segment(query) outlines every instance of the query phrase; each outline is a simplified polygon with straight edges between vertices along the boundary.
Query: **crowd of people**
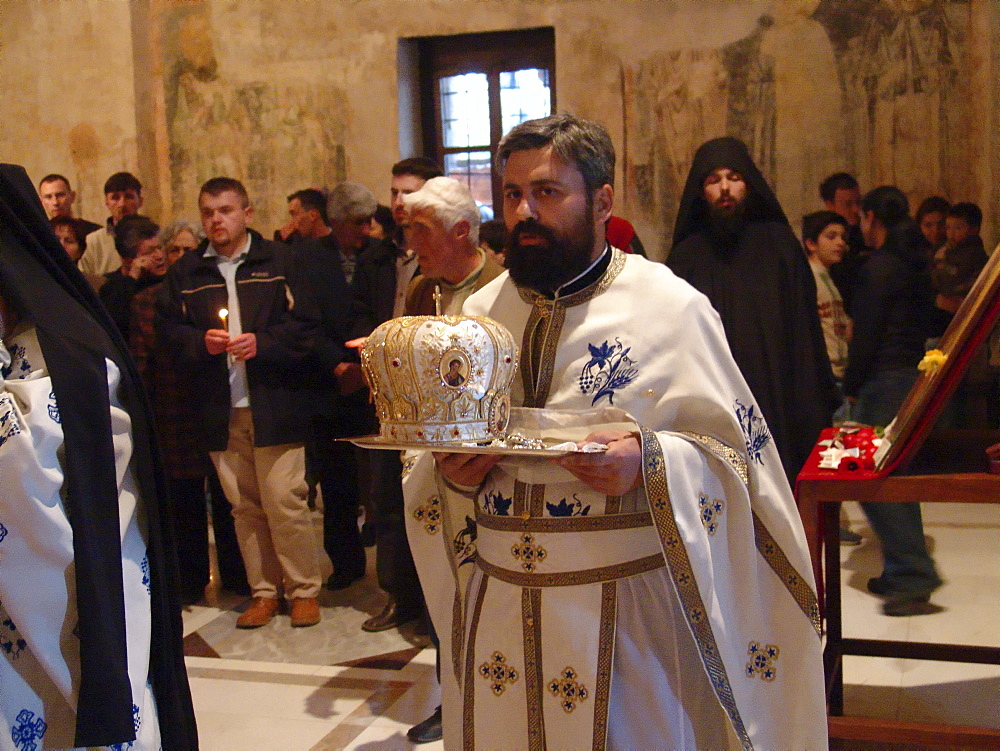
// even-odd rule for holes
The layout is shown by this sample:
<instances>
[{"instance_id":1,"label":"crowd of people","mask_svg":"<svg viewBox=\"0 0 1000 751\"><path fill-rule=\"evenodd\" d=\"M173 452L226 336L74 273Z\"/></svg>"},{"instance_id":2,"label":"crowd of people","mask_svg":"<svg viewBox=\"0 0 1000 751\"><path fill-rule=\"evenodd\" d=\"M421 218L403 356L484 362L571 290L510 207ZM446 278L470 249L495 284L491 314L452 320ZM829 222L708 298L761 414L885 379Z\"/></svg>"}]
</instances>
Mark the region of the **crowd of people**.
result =
<instances>
[{"instance_id":1,"label":"crowd of people","mask_svg":"<svg viewBox=\"0 0 1000 751\"><path fill-rule=\"evenodd\" d=\"M345 590L365 574L365 546L376 545L376 571L386 604L361 627L373 633L425 618L432 637L462 607L466 633L441 645L446 726L478 728L471 694L460 695L453 661L464 648L478 671L477 629L499 642L507 628L520 632L521 605L507 613L499 583L485 601L485 580L458 592L451 574L468 561L443 561L444 547L429 552L407 511L442 476L454 507L501 515L498 499L525 507L525 487L586 501L604 514L645 510L660 487L683 488L720 506L695 509L699 531L728 504L734 543L724 557L683 568L684 575L725 586L736 562L747 565L759 523L799 571L802 588L757 624L772 628L778 613L797 608L807 635L783 633L803 651L797 658L782 644L783 671L817 664L818 644L811 645L809 569L789 490L823 427L846 420L885 426L918 376L916 365L941 334L987 260L978 206L929 196L911 219L907 198L897 187L881 186L864 193L849 173L832 174L819 188L822 209L802 218L801 241L743 143L731 137L709 140L694 155L665 265L649 264L632 225L612 214L614 153L601 126L559 115L516 127L501 145L505 221L484 221L468 189L424 156L404 159L391 168L389 206L381 206L369 188L349 181L325 190L309 186L288 195L289 220L268 239L252 228L253 205L242 183L226 175L205 182L199 193L200 223L178 220L162 228L142 213L142 182L127 171L113 174L103 186L109 218L100 225L74 216L75 195L66 177L52 173L38 183L38 194L61 246L98 296L129 352L153 407L176 531L182 603L200 601L209 578L208 515L210 508L223 587L253 597L235 622L238 629L262 628L286 608L292 627L308 627L320 622L319 590ZM609 449L604 466L565 461L566 479L536 487L492 458L448 455L405 469L397 452L365 451L335 439L374 433L378 427L361 371L357 347L378 324L400 315L457 314L465 310L503 320L525 346L514 401L519 406L580 411L601 401L565 368L557 326L589 338L597 367L636 366L610 391L609 405L622 406L641 423L638 431L593 430ZM639 577L658 596L644 604L620 594L619 624L635 625L653 616L688 634L669 649L704 661L710 681L664 670L653 693L637 661L645 646L626 629L619 636L615 682L592 713L622 702L653 701L678 710L660 714L664 727L630 728L594 713L587 733L605 732L621 746L670 737L684 746L683 726L711 745L749 739L747 712L771 716L771 703L717 678L743 645L704 631L730 608L758 608L727 588L728 604L703 622L691 614L704 605L679 593L686 612L673 609L662 567ZM884 570L868 584L888 615L920 615L941 582L926 546L917 504L862 504L884 552ZM729 722L691 721L689 698L714 693ZM808 718L786 717L772 739L814 738ZM688 523L653 512L648 532L670 548L668 529ZM442 708L409 734L416 743L441 737ZM983 420L969 388L949 419ZM524 611L556 619L557 607L539 599ZM779 586L753 595L775 603L788 593ZM696 436L681 447L665 430ZM727 474L741 460L744 486ZM508 718L513 733L525 722L515 713ZM626 388L646 368L643 388ZM753 655L748 670L770 669ZM532 509L551 493L530 494ZM606 612L596 609L595 640ZM718 441L744 453L736 461ZM479 587L478 602L461 600ZM484 606L494 620L476 620Z\"/></svg>"}]
</instances>

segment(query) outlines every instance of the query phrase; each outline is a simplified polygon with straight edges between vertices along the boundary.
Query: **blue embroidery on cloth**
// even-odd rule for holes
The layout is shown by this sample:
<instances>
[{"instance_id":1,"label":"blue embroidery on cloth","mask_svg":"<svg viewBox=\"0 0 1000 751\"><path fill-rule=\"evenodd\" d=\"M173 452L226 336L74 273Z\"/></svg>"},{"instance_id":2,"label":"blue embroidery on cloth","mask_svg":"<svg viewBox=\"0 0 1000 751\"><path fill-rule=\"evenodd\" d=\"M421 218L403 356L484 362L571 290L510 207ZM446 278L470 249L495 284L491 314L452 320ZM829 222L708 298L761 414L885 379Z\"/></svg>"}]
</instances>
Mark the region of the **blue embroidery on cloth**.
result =
<instances>
[{"instance_id":1,"label":"blue embroidery on cloth","mask_svg":"<svg viewBox=\"0 0 1000 751\"><path fill-rule=\"evenodd\" d=\"M12 397L8 394L2 394L0 397L0 447L10 438L21 433L20 425L14 405Z\"/></svg>"},{"instance_id":2,"label":"blue embroidery on cloth","mask_svg":"<svg viewBox=\"0 0 1000 751\"><path fill-rule=\"evenodd\" d=\"M503 516L509 516L509 510L512 504L512 498L504 498L498 490L494 492L486 492L483 497L483 503L484 511L492 515Z\"/></svg>"},{"instance_id":3,"label":"blue embroidery on cloth","mask_svg":"<svg viewBox=\"0 0 1000 751\"><path fill-rule=\"evenodd\" d=\"M558 504L547 503L545 504L550 516L555 517L587 516L591 508L591 505L584 507L581 501L574 495L572 503L568 503L566 498L561 499Z\"/></svg>"},{"instance_id":4,"label":"blue embroidery on cloth","mask_svg":"<svg viewBox=\"0 0 1000 751\"><path fill-rule=\"evenodd\" d=\"M21 636L12 620L8 617L0 621L0 650L6 655L14 659L18 658L27 646L26 642Z\"/></svg>"},{"instance_id":5,"label":"blue embroidery on cloth","mask_svg":"<svg viewBox=\"0 0 1000 751\"><path fill-rule=\"evenodd\" d=\"M148 594L151 594L150 566L149 563L148 556L145 554L141 562L142 578L142 583L146 588Z\"/></svg>"},{"instance_id":6,"label":"blue embroidery on cloth","mask_svg":"<svg viewBox=\"0 0 1000 751\"><path fill-rule=\"evenodd\" d=\"M759 464L763 464L761 453L771 439L767 426L762 416L755 413L756 405L751 404L749 407L743 404L739 400L735 400L735 412L744 435L748 454L751 460Z\"/></svg>"},{"instance_id":7,"label":"blue embroidery on cloth","mask_svg":"<svg viewBox=\"0 0 1000 751\"><path fill-rule=\"evenodd\" d=\"M14 379L22 379L26 377L32 369L31 365L26 359L26 350L22 345L14 344L7 348L11 356L11 363L0 370L0 374L5 379L10 378L11 374L14 373Z\"/></svg>"},{"instance_id":8,"label":"blue embroidery on cloth","mask_svg":"<svg viewBox=\"0 0 1000 751\"><path fill-rule=\"evenodd\" d=\"M5 538L7 536L8 532L7 528L1 523L0 524L0 542L2 542Z\"/></svg>"},{"instance_id":9,"label":"blue embroidery on cloth","mask_svg":"<svg viewBox=\"0 0 1000 751\"><path fill-rule=\"evenodd\" d=\"M17 715L15 725L11 727L11 737L16 747L22 751L36 751L39 747L37 743L45 734L47 725L41 717L35 718L34 713L24 708Z\"/></svg>"},{"instance_id":10,"label":"blue embroidery on cloth","mask_svg":"<svg viewBox=\"0 0 1000 751\"><path fill-rule=\"evenodd\" d=\"M465 528L458 533L453 541L453 547L459 567L467 563L471 563L475 561L478 555L476 546L477 532L477 526L473 517L465 516L466 524Z\"/></svg>"},{"instance_id":11,"label":"blue embroidery on cloth","mask_svg":"<svg viewBox=\"0 0 1000 751\"><path fill-rule=\"evenodd\" d=\"M56 424L61 424L61 420L57 403L54 391L52 391L49 396L48 415Z\"/></svg>"},{"instance_id":12,"label":"blue embroidery on cloth","mask_svg":"<svg viewBox=\"0 0 1000 751\"><path fill-rule=\"evenodd\" d=\"M603 397L607 396L611 405L616 391L621 389L634 381L639 371L635 366L636 362L628 356L631 347L626 348L617 337L613 345L606 340L599 346L588 344L591 358L583 368L579 380L579 385L583 394L593 394L592 407Z\"/></svg>"}]
</instances>

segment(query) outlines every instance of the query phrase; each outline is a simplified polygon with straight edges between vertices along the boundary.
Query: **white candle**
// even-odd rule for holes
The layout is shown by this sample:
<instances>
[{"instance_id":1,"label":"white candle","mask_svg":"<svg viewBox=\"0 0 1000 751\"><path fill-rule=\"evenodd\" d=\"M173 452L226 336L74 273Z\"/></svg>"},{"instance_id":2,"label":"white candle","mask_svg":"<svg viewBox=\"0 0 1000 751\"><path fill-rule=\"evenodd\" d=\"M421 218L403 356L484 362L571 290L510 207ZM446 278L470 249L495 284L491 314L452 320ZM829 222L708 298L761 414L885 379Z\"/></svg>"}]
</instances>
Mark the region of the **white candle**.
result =
<instances>
[{"instance_id":1,"label":"white candle","mask_svg":"<svg viewBox=\"0 0 1000 751\"><path fill-rule=\"evenodd\" d=\"M223 329L228 332L228 323L227 321L229 313L228 309L222 308L219 312L219 316L221 320Z\"/></svg>"}]
</instances>

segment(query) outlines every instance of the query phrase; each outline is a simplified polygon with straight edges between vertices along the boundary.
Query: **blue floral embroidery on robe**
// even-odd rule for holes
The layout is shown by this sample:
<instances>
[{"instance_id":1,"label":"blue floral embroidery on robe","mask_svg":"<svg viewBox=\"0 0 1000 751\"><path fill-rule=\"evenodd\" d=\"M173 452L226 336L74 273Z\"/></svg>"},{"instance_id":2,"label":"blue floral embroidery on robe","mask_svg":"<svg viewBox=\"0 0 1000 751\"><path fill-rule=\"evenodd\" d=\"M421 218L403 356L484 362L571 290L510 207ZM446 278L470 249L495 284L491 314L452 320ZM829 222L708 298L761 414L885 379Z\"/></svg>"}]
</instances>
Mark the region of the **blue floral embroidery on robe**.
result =
<instances>
[{"instance_id":1,"label":"blue floral embroidery on robe","mask_svg":"<svg viewBox=\"0 0 1000 751\"><path fill-rule=\"evenodd\" d=\"M11 729L11 737L15 747L21 751L38 751L39 746L37 742L41 740L47 729L47 725L41 717L35 718L34 713L26 709L22 709L18 714L14 725Z\"/></svg>"},{"instance_id":2,"label":"blue floral embroidery on robe","mask_svg":"<svg viewBox=\"0 0 1000 751\"><path fill-rule=\"evenodd\" d=\"M478 555L476 546L477 532L477 526L475 520L466 515L466 525L464 529L458 533L453 541L453 547L459 567L467 563L471 563L475 561Z\"/></svg>"},{"instance_id":3,"label":"blue floral embroidery on robe","mask_svg":"<svg viewBox=\"0 0 1000 751\"><path fill-rule=\"evenodd\" d=\"M739 400L735 400L735 412L744 435L748 454L751 460L759 464L763 464L761 453L771 439L770 433L762 416L756 414L756 405L751 404L749 407L743 404Z\"/></svg>"},{"instance_id":4,"label":"blue floral embroidery on robe","mask_svg":"<svg viewBox=\"0 0 1000 751\"><path fill-rule=\"evenodd\" d=\"M57 424L61 424L61 420L57 403L54 391L52 391L49 396L48 413L49 417Z\"/></svg>"},{"instance_id":5,"label":"blue floral embroidery on robe","mask_svg":"<svg viewBox=\"0 0 1000 751\"><path fill-rule=\"evenodd\" d=\"M151 594L150 568L148 557L145 554L141 562L142 578L142 583L146 588L148 594Z\"/></svg>"},{"instance_id":6,"label":"blue floral embroidery on robe","mask_svg":"<svg viewBox=\"0 0 1000 751\"><path fill-rule=\"evenodd\" d=\"M7 528L1 523L0 524L0 542L2 542L5 538L7 536L8 532Z\"/></svg>"},{"instance_id":7,"label":"blue floral embroidery on robe","mask_svg":"<svg viewBox=\"0 0 1000 751\"><path fill-rule=\"evenodd\" d=\"M26 351L24 347L17 344L13 344L7 348L11 356L11 363L0 370L0 374L5 379L9 379L13 373L14 379L23 379L31 372L32 368L30 364L26 359Z\"/></svg>"},{"instance_id":8,"label":"blue floral embroidery on robe","mask_svg":"<svg viewBox=\"0 0 1000 751\"><path fill-rule=\"evenodd\" d=\"M484 493L483 500L483 507L486 512L492 515L503 516L508 516L510 508L512 504L512 498L504 498L499 491Z\"/></svg>"},{"instance_id":9,"label":"blue floral embroidery on robe","mask_svg":"<svg viewBox=\"0 0 1000 751\"><path fill-rule=\"evenodd\" d=\"M612 345L606 340L599 346L588 344L591 358L583 368L578 381L582 394L593 394L592 407L603 397L607 396L611 405L616 391L621 389L634 381L639 371L635 366L636 362L628 356L632 347L626 348L617 337Z\"/></svg>"},{"instance_id":10,"label":"blue floral embroidery on robe","mask_svg":"<svg viewBox=\"0 0 1000 751\"><path fill-rule=\"evenodd\" d=\"M546 502L546 507L551 517L561 517L586 516L591 509L590 505L584 507L579 499L574 495L573 502L568 502L566 498L561 499L558 504L554 504Z\"/></svg>"},{"instance_id":11,"label":"blue floral embroidery on robe","mask_svg":"<svg viewBox=\"0 0 1000 751\"><path fill-rule=\"evenodd\" d=\"M12 398L9 394L2 394L0 397L0 447L10 438L21 433L20 425Z\"/></svg>"},{"instance_id":12,"label":"blue floral embroidery on robe","mask_svg":"<svg viewBox=\"0 0 1000 751\"><path fill-rule=\"evenodd\" d=\"M8 657L15 659L26 649L27 645L11 618L8 616L0 619L0 652L2 652Z\"/></svg>"}]
</instances>

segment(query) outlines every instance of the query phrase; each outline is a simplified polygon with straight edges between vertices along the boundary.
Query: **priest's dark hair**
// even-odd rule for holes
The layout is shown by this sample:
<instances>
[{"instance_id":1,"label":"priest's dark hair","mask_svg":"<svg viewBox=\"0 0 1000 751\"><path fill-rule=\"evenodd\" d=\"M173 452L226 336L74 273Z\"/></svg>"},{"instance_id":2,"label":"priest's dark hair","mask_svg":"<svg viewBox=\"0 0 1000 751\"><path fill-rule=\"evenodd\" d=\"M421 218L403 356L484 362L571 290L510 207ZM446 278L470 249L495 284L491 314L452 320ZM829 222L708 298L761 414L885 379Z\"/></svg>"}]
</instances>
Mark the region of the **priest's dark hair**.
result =
<instances>
[{"instance_id":1,"label":"priest's dark hair","mask_svg":"<svg viewBox=\"0 0 1000 751\"><path fill-rule=\"evenodd\" d=\"M551 145L555 154L564 162L577 168L581 173L588 191L594 191L605 185L613 185L615 168L615 150L607 130L599 123L564 113L522 123L516 126L500 141L497 152L497 164L501 170L510 155L517 151L536 149Z\"/></svg>"},{"instance_id":2,"label":"priest's dark hair","mask_svg":"<svg viewBox=\"0 0 1000 751\"><path fill-rule=\"evenodd\" d=\"M821 199L826 202L834 202L836 190L846 190L855 189L859 187L857 180L851 175L845 172L838 172L826 178L820 185L819 190Z\"/></svg>"},{"instance_id":3,"label":"priest's dark hair","mask_svg":"<svg viewBox=\"0 0 1000 751\"><path fill-rule=\"evenodd\" d=\"M141 194L142 186L139 180L132 174L124 171L115 173L106 180L104 187L104 194L134 190L137 194Z\"/></svg>"},{"instance_id":4,"label":"priest's dark hair","mask_svg":"<svg viewBox=\"0 0 1000 751\"><path fill-rule=\"evenodd\" d=\"M826 210L822 210L804 216L802 222L802 237L803 243L807 240L817 242L819 237L828 226L832 224L838 224L847 229L848 225L847 221L839 214L835 212Z\"/></svg>"},{"instance_id":5,"label":"priest's dark hair","mask_svg":"<svg viewBox=\"0 0 1000 751\"><path fill-rule=\"evenodd\" d=\"M145 240L157 237L160 227L147 217L135 215L125 217L116 225L114 238L116 250L123 259L133 259L137 256L140 243Z\"/></svg>"},{"instance_id":6,"label":"priest's dark hair","mask_svg":"<svg viewBox=\"0 0 1000 751\"><path fill-rule=\"evenodd\" d=\"M205 182L202 186L199 192L199 200L202 195L209 195L215 198L225 192L235 192L239 197L243 208L249 207L250 203L248 192L242 182L234 178L220 176L212 178Z\"/></svg>"},{"instance_id":7,"label":"priest's dark hair","mask_svg":"<svg viewBox=\"0 0 1000 751\"><path fill-rule=\"evenodd\" d=\"M953 205L947 212L947 216L963 219L968 224L970 228L978 230L981 227L983 215L982 211L977 204L970 202L961 202Z\"/></svg>"},{"instance_id":8,"label":"priest's dark hair","mask_svg":"<svg viewBox=\"0 0 1000 751\"><path fill-rule=\"evenodd\" d=\"M870 191L864 196L861 206L862 211L866 213L872 212L875 218L887 229L891 229L897 225L909 219L909 203L904 193L898 188L894 186L880 186Z\"/></svg>"}]
</instances>

